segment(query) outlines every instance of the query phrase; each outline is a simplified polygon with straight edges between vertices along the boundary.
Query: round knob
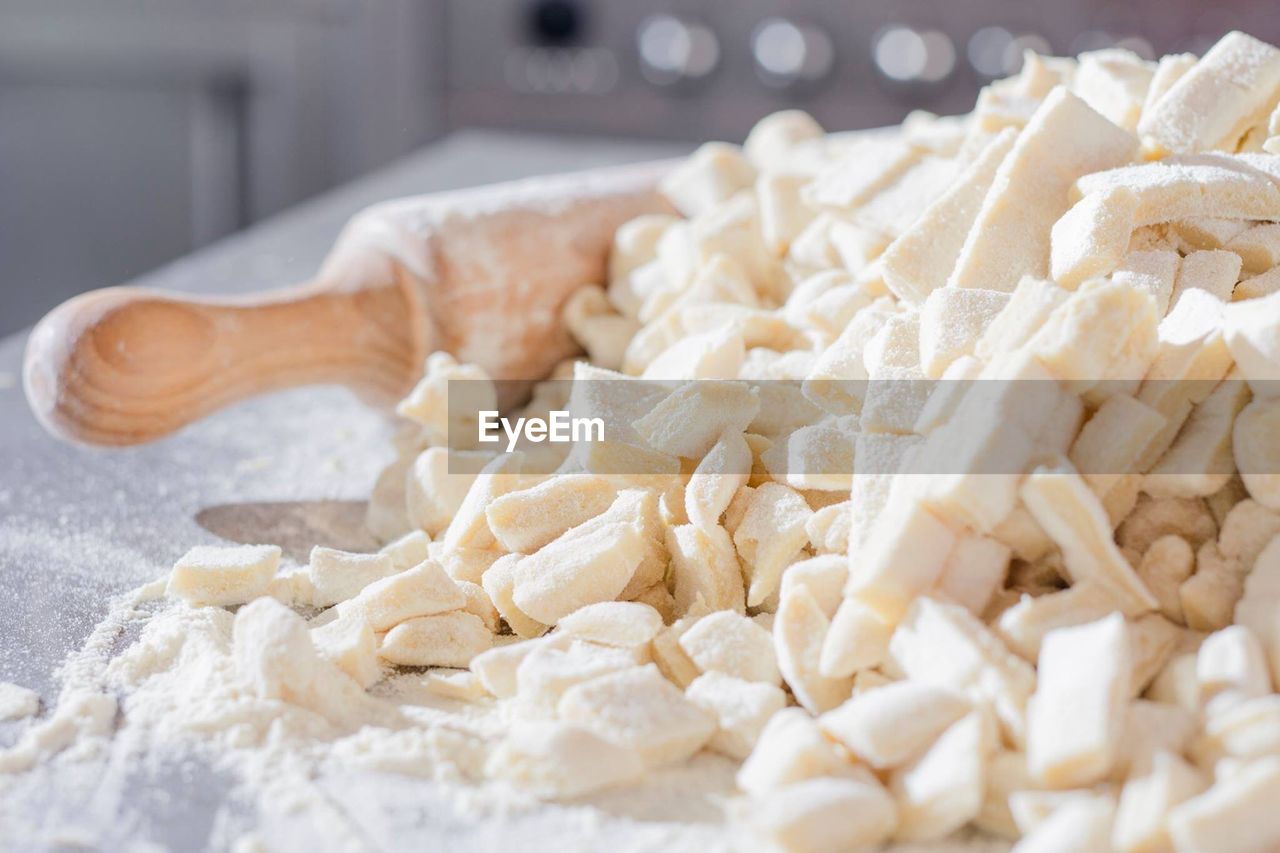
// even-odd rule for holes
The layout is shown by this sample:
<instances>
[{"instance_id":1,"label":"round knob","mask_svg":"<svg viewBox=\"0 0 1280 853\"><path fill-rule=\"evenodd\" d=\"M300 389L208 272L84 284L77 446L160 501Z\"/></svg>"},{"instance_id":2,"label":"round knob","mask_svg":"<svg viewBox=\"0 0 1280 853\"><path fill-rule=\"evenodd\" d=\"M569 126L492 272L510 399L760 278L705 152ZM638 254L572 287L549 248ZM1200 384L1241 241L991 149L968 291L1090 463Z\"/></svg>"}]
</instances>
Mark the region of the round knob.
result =
<instances>
[{"instance_id":1,"label":"round knob","mask_svg":"<svg viewBox=\"0 0 1280 853\"><path fill-rule=\"evenodd\" d=\"M882 30L875 38L872 52L874 63L881 74L891 82L903 84L930 85L940 83L950 76L955 66L955 48L949 37L940 31L932 30L920 31L907 26L895 25Z\"/></svg>"},{"instance_id":2,"label":"round knob","mask_svg":"<svg viewBox=\"0 0 1280 853\"><path fill-rule=\"evenodd\" d=\"M536 0L527 8L527 28L530 38L537 44L554 47L565 46L576 43L581 37L585 28L584 13L575 0Z\"/></svg>"},{"instance_id":3,"label":"round knob","mask_svg":"<svg viewBox=\"0 0 1280 853\"><path fill-rule=\"evenodd\" d=\"M830 72L834 64L835 51L830 37L823 31L813 26L801 24L779 17L772 17L760 22L751 35L751 49L758 76L768 85L779 88L798 86L819 81Z\"/></svg>"},{"instance_id":4,"label":"round knob","mask_svg":"<svg viewBox=\"0 0 1280 853\"><path fill-rule=\"evenodd\" d=\"M699 81L711 74L717 66L720 56L719 43L714 33L705 25L696 20L659 13L642 22L637 32L637 43L642 74L652 83L663 86Z\"/></svg>"}]
</instances>

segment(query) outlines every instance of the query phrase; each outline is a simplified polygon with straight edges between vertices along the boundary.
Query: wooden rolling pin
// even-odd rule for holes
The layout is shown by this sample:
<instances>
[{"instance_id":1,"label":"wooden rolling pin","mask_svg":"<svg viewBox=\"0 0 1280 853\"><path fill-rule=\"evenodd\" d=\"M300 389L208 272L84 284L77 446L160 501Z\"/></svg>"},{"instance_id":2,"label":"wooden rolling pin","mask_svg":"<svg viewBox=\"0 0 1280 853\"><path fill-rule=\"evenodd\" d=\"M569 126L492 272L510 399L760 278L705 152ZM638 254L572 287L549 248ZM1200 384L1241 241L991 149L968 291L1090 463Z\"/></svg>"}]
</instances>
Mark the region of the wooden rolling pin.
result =
<instances>
[{"instance_id":1,"label":"wooden rolling pin","mask_svg":"<svg viewBox=\"0 0 1280 853\"><path fill-rule=\"evenodd\" d=\"M24 382L28 401L43 426L58 437L94 445L121 446L143 443L165 435L235 401L274 390L309 384L343 384L374 403L392 403L413 386L429 353L442 349L482 366L497 379L539 379L577 349L560 323L560 306L580 285L603 282L613 233L620 224L639 214L672 210L653 188L668 163L654 163L495 185L475 190L406 199L377 205L356 216L342 232L315 279L300 286L245 298L198 298L138 288L110 288L79 295L50 312L33 330L25 353Z\"/></svg>"}]
</instances>

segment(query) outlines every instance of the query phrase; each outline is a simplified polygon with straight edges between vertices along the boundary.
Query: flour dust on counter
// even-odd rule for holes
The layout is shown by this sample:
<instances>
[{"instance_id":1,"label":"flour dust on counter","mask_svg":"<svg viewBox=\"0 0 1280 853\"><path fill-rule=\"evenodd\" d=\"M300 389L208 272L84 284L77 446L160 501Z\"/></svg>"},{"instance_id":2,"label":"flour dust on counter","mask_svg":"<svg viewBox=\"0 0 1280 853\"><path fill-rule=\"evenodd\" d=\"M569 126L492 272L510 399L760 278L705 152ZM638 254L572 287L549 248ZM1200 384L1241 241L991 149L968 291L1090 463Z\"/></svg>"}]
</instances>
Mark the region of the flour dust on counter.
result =
<instances>
[{"instance_id":1,"label":"flour dust on counter","mask_svg":"<svg viewBox=\"0 0 1280 853\"><path fill-rule=\"evenodd\" d=\"M972 114L945 118L917 112L892 133L830 134L797 110L766 117L742 145L706 144L662 180L672 213L635 218L616 231L607 279L572 295L561 318L587 356L562 362L514 416L532 422L557 411L602 422L602 440L485 446L477 412L498 412L499 389L479 366L438 351L397 411L402 423L366 508L367 546L289 537L174 550L171 574L124 597L62 671L62 696L0 756L0 813L19 814L29 778L99 763L114 785L164 756L186 755L230 791L198 846L240 849L375 849L423 843L452 849L821 850L898 849L1265 851L1280 846L1280 461L1272 448L1280 372L1280 50L1233 32L1205 53L1149 61L1119 48L1068 59L1027 55L1018 75L985 87ZM451 404L450 387L464 381L482 402L476 412Z\"/></svg>"}]
</instances>

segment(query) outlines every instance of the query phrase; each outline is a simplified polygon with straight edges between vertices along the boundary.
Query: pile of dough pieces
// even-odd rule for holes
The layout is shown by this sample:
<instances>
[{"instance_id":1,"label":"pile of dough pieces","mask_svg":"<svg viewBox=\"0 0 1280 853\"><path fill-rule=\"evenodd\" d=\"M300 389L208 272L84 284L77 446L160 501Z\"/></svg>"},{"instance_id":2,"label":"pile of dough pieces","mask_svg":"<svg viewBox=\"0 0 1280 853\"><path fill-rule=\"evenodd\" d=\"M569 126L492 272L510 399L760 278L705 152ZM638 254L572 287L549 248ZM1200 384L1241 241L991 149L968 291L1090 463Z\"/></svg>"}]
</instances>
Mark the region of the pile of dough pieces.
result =
<instances>
[{"instance_id":1,"label":"pile of dough pieces","mask_svg":"<svg viewBox=\"0 0 1280 853\"><path fill-rule=\"evenodd\" d=\"M1019 75L987 86L969 116L914 114L893 133L829 134L794 110L762 120L742 146L708 143L670 173L661 186L678 214L642 216L617 231L607 285L582 288L564 307L564 322L589 354L537 389L526 413L580 407L579 386L612 418L602 443L530 446L512 453L449 446L448 382L487 379L483 370L437 353L399 412L409 423L371 501L370 525L390 545L371 555L316 548L307 567L282 567L277 547L195 548L175 566L168 591L198 606L235 606L236 662L250 688L324 712L325 701L280 662L310 660L366 690L393 667L421 667L430 689L459 702L508 704L513 724L489 752L484 774L549 798L578 798L710 750L741 762L733 811L755 840L802 852L946 838L969 827L1017 841L1017 851L1259 851L1280 849L1280 396L1280 249L1280 50L1234 32L1206 53L1147 61L1120 49L1061 59L1028 55Z\"/></svg>"}]
</instances>

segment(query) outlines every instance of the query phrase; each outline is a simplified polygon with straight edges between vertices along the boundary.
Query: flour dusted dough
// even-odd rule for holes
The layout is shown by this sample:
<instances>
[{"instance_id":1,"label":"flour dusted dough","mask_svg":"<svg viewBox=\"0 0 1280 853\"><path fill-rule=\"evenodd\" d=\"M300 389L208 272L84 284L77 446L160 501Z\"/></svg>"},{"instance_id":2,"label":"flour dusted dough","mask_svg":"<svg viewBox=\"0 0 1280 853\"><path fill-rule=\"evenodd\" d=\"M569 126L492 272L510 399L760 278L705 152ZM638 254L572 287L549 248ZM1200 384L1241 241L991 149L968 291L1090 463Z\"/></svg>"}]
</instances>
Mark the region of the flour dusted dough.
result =
<instances>
[{"instance_id":1,"label":"flour dusted dough","mask_svg":"<svg viewBox=\"0 0 1280 853\"><path fill-rule=\"evenodd\" d=\"M1148 62L1125 50L1094 51L1074 60L1027 56L1018 76L988 85L970 116L913 115L899 131L831 135L796 110L761 121L743 147L712 142L669 172L661 187L680 214L643 216L617 230L606 277L567 297L559 320L587 354L561 363L514 417L600 416L607 440L479 449L476 412L449 393L465 386L477 408L496 408L500 390L479 367L436 352L403 404L394 462L378 480L369 519L389 543L371 555L318 547L303 567L270 546L205 547L186 554L166 580L174 601L151 611L132 598L69 666L63 698L0 756L0 771L14 772L110 738L165 746L190 741L249 774L288 773L293 793L322 765L426 775L451 796L481 805L569 798L576 829L608 807L671 820L683 842L688 809L715 800L736 828L703 827L709 840L802 851L961 839L976 826L1033 850L1274 849L1280 842L1274 804L1280 782L1280 459L1274 451L1280 371L1280 156L1280 52L1233 33L1206 54ZM647 798L662 788L680 803L657 810Z\"/></svg>"},{"instance_id":2,"label":"flour dusted dough","mask_svg":"<svg viewBox=\"0 0 1280 853\"><path fill-rule=\"evenodd\" d=\"M280 547L264 545L257 546L245 545L228 547L198 546L188 551L174 566L169 578L168 593L197 605L232 605L244 603L264 594L279 564L281 553Z\"/></svg>"}]
</instances>

